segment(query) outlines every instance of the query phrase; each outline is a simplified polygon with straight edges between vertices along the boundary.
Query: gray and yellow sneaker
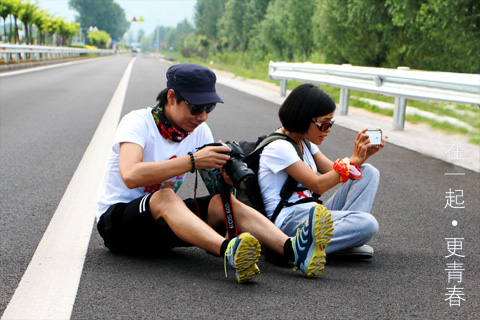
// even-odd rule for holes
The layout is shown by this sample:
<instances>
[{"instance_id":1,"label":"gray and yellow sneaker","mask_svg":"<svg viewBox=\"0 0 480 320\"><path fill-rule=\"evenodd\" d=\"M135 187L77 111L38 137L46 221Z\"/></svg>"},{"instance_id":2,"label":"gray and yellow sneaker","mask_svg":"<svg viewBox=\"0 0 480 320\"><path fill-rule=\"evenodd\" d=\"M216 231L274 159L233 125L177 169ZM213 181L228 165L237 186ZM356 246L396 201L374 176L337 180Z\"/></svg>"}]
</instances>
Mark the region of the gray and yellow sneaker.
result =
<instances>
[{"instance_id":1,"label":"gray and yellow sneaker","mask_svg":"<svg viewBox=\"0 0 480 320\"><path fill-rule=\"evenodd\" d=\"M235 271L238 283L241 283L255 278L260 274L260 270L256 264L260 257L261 247L257 239L249 233L243 233L228 242L227 249L225 255L225 274L226 272L226 263L228 263Z\"/></svg>"}]
</instances>

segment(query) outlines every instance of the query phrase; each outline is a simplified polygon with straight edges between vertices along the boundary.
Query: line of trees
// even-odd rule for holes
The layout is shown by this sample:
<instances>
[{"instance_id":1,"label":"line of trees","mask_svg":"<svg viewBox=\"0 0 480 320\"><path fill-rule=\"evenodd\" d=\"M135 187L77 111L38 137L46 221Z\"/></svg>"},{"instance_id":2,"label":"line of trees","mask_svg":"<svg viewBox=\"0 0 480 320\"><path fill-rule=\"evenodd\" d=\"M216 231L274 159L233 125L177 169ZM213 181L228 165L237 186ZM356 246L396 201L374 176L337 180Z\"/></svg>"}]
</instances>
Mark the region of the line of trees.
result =
<instances>
[{"instance_id":1,"label":"line of trees","mask_svg":"<svg viewBox=\"0 0 480 320\"><path fill-rule=\"evenodd\" d=\"M168 48L172 48L185 54L195 53L204 57L212 55L236 53L249 56L258 60L305 61L340 64L345 63L364 66L385 67L407 66L414 69L475 73L480 72L480 2L475 0L273 0L198 0L195 9L195 28L185 20L175 28L157 28L152 40L158 39Z\"/></svg>"},{"instance_id":2,"label":"line of trees","mask_svg":"<svg viewBox=\"0 0 480 320\"><path fill-rule=\"evenodd\" d=\"M3 41L11 43L19 43L23 42L27 44L33 44L35 43L43 45L47 44L60 45L66 45L80 30L80 23L69 23L60 18L53 17L47 12L41 9L35 4L28 1L18 0L0 0L0 15L3 19ZM23 28L24 34L24 38L20 40L20 32ZM9 25L7 33L7 24Z\"/></svg>"},{"instance_id":3,"label":"line of trees","mask_svg":"<svg viewBox=\"0 0 480 320\"><path fill-rule=\"evenodd\" d=\"M130 28L130 23L127 21L124 9L118 4L113 1L115 0L104 0L100 1L96 0L69 0L68 4L70 8L78 12L77 21L84 27L94 26L101 30L105 31L114 40L120 41L125 33Z\"/></svg>"},{"instance_id":4,"label":"line of trees","mask_svg":"<svg viewBox=\"0 0 480 320\"><path fill-rule=\"evenodd\" d=\"M30 0L0 0L0 15L3 21L2 36L0 40L11 43L20 43L46 45L58 45L62 46L69 45L71 41L76 35L81 34L81 30L87 30L85 38L82 32L82 39L88 40L88 43L103 48L108 46L112 38L120 41L126 31L129 27L129 23L126 19L124 10L113 0L69 0L69 5L71 9L76 10L79 14L76 18L77 22L69 23L61 18L52 17L47 11L41 9Z\"/></svg>"}]
</instances>

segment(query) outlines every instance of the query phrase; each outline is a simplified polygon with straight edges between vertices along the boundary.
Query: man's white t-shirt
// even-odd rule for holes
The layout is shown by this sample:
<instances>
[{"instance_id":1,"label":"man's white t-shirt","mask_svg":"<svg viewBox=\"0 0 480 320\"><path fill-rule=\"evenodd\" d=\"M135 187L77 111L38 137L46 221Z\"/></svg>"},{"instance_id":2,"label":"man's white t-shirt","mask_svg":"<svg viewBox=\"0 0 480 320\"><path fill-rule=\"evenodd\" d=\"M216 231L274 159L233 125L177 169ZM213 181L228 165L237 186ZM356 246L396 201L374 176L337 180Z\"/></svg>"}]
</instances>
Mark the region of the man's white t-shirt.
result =
<instances>
[{"instance_id":1,"label":"man's white t-shirt","mask_svg":"<svg viewBox=\"0 0 480 320\"><path fill-rule=\"evenodd\" d=\"M289 142L285 140L276 140L265 147L260 156L258 175L258 180L267 216L271 217L281 199L280 192L288 176L285 169L296 162L302 161L298 155L293 145ZM316 145L310 143L310 152L307 146L302 140L303 148L303 161L311 168L313 172L317 172L317 168L313 157L319 150ZM294 206L282 208L275 222L278 227L281 227L285 218L294 211ZM302 199L313 196L309 190L306 190L293 193L288 202L292 203ZM298 204L298 206L312 207L312 203ZM303 187L300 183L298 187Z\"/></svg>"},{"instance_id":2,"label":"man's white t-shirt","mask_svg":"<svg viewBox=\"0 0 480 320\"><path fill-rule=\"evenodd\" d=\"M154 162L163 161L178 157L185 156L190 152L195 153L197 148L213 141L213 136L208 126L205 122L196 128L193 132L180 142L168 141L161 136L153 118L150 108L133 111L124 116L119 125L116 132L112 149L110 152L105 175L101 186L96 217L98 222L99 217L112 205L119 203L127 203L133 200L163 188L171 188L176 192L184 181L186 173L172 178L161 183L150 186L130 189L125 185L120 175L119 166L119 159L120 143L125 142L130 142L140 145L143 149L143 162Z\"/></svg>"}]
</instances>

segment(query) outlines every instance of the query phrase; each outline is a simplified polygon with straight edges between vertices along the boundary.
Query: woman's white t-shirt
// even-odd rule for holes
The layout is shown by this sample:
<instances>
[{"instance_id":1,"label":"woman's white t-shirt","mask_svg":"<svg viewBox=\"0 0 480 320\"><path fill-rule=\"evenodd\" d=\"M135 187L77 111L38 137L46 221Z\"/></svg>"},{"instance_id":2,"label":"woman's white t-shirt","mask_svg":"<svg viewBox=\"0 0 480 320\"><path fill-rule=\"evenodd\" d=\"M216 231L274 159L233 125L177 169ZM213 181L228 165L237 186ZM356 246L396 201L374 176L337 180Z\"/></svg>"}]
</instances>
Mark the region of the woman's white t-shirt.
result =
<instances>
[{"instance_id":1,"label":"woman's white t-shirt","mask_svg":"<svg viewBox=\"0 0 480 320\"><path fill-rule=\"evenodd\" d=\"M285 140L276 140L265 147L260 156L258 175L258 180L267 216L271 217L281 199L280 192L288 176L285 169L296 162L302 161L298 155L293 145L289 142ZM313 157L319 150L316 145L310 143L310 152L307 146L302 140L303 148L303 161L311 168L313 172L317 172L317 168ZM294 212L294 207L283 207L274 224L280 227L286 217ZM293 193L288 202L295 202L304 198L311 197L312 193L308 190ZM312 203L305 203L298 206L304 205L311 208ZM300 183L298 187L303 187Z\"/></svg>"},{"instance_id":2,"label":"woman's white t-shirt","mask_svg":"<svg viewBox=\"0 0 480 320\"><path fill-rule=\"evenodd\" d=\"M143 162L154 162L163 161L178 157L185 156L190 152L195 153L197 148L213 141L213 136L208 126L205 122L196 128L193 132L180 142L168 141L161 136L151 113L151 108L132 111L124 116L119 125L116 132L113 146L108 159L105 176L101 185L96 218L97 216L97 222L100 217L111 205L119 203L127 203L133 200L163 188L171 188L176 192L184 181L186 173L172 178L161 183L150 186L130 189L125 185L120 175L119 166L119 159L120 143L125 142L130 142L140 145L143 149Z\"/></svg>"}]
</instances>

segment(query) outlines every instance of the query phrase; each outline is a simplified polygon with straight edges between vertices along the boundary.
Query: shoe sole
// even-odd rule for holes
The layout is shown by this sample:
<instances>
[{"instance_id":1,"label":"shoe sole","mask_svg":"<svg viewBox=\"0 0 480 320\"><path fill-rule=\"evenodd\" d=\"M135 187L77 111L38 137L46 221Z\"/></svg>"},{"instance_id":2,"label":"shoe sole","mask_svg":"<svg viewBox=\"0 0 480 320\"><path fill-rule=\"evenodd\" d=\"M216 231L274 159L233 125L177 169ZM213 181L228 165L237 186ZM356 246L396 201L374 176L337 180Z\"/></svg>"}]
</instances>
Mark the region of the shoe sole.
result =
<instances>
[{"instance_id":1,"label":"shoe sole","mask_svg":"<svg viewBox=\"0 0 480 320\"><path fill-rule=\"evenodd\" d=\"M244 233L238 237L242 240L237 249L235 257L235 267L238 284L255 278L260 274L260 270L258 268L256 264L259 259L261 251L261 246L257 239L252 236L248 233Z\"/></svg>"},{"instance_id":2,"label":"shoe sole","mask_svg":"<svg viewBox=\"0 0 480 320\"><path fill-rule=\"evenodd\" d=\"M326 261L326 255L325 250L329 243L330 244L333 233L333 222L331 218L331 215L327 209L322 205L316 205L315 208L314 220L315 225L314 229L315 237L315 244L311 260L307 268L307 278L314 278L319 277L322 273L324 269Z\"/></svg>"},{"instance_id":3,"label":"shoe sole","mask_svg":"<svg viewBox=\"0 0 480 320\"><path fill-rule=\"evenodd\" d=\"M249 268L242 271L240 275L240 272L237 276L237 279L238 283L242 283L248 281L257 277L260 273L260 271L256 263Z\"/></svg>"},{"instance_id":4,"label":"shoe sole","mask_svg":"<svg viewBox=\"0 0 480 320\"><path fill-rule=\"evenodd\" d=\"M363 248L367 246L362 246L360 247L338 251L328 254L326 258L328 260L349 260L353 261L362 260L369 260L373 259L374 253L374 249L369 246L367 248Z\"/></svg>"}]
</instances>

